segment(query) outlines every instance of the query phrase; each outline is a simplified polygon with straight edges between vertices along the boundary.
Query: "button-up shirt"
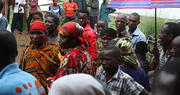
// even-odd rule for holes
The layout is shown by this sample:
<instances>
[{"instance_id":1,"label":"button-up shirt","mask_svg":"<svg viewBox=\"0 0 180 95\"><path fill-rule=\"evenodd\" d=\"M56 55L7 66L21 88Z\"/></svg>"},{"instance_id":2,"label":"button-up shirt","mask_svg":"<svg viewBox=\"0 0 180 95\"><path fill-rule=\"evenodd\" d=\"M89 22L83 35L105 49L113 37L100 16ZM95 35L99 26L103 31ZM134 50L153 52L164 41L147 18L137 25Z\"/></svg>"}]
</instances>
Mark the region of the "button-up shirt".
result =
<instances>
[{"instance_id":1,"label":"button-up shirt","mask_svg":"<svg viewBox=\"0 0 180 95\"><path fill-rule=\"evenodd\" d=\"M135 31L131 34L132 41L133 49L135 52L136 44L141 41L145 41L146 43L146 38L144 34L142 33L138 27L137 27Z\"/></svg>"},{"instance_id":2,"label":"button-up shirt","mask_svg":"<svg viewBox=\"0 0 180 95\"><path fill-rule=\"evenodd\" d=\"M121 71L119 67L118 70L116 74L108 81L106 81L106 74L107 74L105 70L102 68L99 72L98 74L97 72L96 78L106 83L112 94L113 95L139 95L142 91L145 88L143 87L134 80L127 74Z\"/></svg>"}]
</instances>

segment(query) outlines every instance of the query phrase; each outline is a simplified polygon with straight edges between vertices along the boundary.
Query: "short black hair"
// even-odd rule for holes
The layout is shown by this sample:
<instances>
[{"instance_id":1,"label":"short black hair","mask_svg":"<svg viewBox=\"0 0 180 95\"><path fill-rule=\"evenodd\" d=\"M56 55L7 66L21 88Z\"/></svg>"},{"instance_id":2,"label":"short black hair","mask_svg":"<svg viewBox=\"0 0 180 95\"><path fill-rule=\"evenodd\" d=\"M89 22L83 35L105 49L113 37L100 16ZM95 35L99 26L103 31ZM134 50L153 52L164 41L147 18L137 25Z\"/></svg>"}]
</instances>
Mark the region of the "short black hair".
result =
<instances>
[{"instance_id":1,"label":"short black hair","mask_svg":"<svg viewBox=\"0 0 180 95\"><path fill-rule=\"evenodd\" d=\"M13 33L12 33L8 31L0 31L0 46L1 44L0 49L0 55L2 55L6 57L8 57L15 58L17 55L17 44L16 39Z\"/></svg>"},{"instance_id":2,"label":"short black hair","mask_svg":"<svg viewBox=\"0 0 180 95\"><path fill-rule=\"evenodd\" d=\"M140 15L138 13L134 12L135 13L131 13L130 16L132 15L133 16L137 17L139 21L140 19Z\"/></svg>"},{"instance_id":3,"label":"short black hair","mask_svg":"<svg viewBox=\"0 0 180 95\"><path fill-rule=\"evenodd\" d=\"M37 11L33 13L33 17L35 15L38 15L43 21L43 14L39 11Z\"/></svg>"},{"instance_id":4,"label":"short black hair","mask_svg":"<svg viewBox=\"0 0 180 95\"><path fill-rule=\"evenodd\" d=\"M108 29L108 22L106 20L102 19L98 20L97 22L101 21L105 23L105 24Z\"/></svg>"},{"instance_id":5,"label":"short black hair","mask_svg":"<svg viewBox=\"0 0 180 95\"><path fill-rule=\"evenodd\" d=\"M168 34L172 34L174 39L176 36L180 36L180 25L176 24L178 23L170 22L168 22L163 25L167 25L166 32Z\"/></svg>"},{"instance_id":6,"label":"short black hair","mask_svg":"<svg viewBox=\"0 0 180 95\"><path fill-rule=\"evenodd\" d=\"M136 45L136 50L135 51L136 53L145 54L148 52L148 48L146 42L142 41L139 41Z\"/></svg>"},{"instance_id":7,"label":"short black hair","mask_svg":"<svg viewBox=\"0 0 180 95\"><path fill-rule=\"evenodd\" d=\"M113 28L108 28L102 31L101 32L100 37L105 36L103 35L109 36L115 38L116 38L117 34L117 30L116 32Z\"/></svg>"},{"instance_id":8,"label":"short black hair","mask_svg":"<svg viewBox=\"0 0 180 95\"><path fill-rule=\"evenodd\" d=\"M114 46L108 46L104 48L103 51L106 50L111 50L112 52L112 54L113 56L118 58L118 56L119 58L121 54L120 53L120 49L118 47Z\"/></svg>"},{"instance_id":9,"label":"short black hair","mask_svg":"<svg viewBox=\"0 0 180 95\"><path fill-rule=\"evenodd\" d=\"M57 26L61 23L60 22L58 16L52 11L48 11L45 16L45 18L50 17L52 17L54 22L55 22Z\"/></svg>"},{"instance_id":10,"label":"short black hair","mask_svg":"<svg viewBox=\"0 0 180 95\"><path fill-rule=\"evenodd\" d=\"M89 11L85 9L83 9L79 11L78 14L80 13L84 13L87 14L87 18L89 19Z\"/></svg>"},{"instance_id":11,"label":"short black hair","mask_svg":"<svg viewBox=\"0 0 180 95\"><path fill-rule=\"evenodd\" d=\"M4 6L4 2L3 4L2 0L0 0L0 14Z\"/></svg>"}]
</instances>

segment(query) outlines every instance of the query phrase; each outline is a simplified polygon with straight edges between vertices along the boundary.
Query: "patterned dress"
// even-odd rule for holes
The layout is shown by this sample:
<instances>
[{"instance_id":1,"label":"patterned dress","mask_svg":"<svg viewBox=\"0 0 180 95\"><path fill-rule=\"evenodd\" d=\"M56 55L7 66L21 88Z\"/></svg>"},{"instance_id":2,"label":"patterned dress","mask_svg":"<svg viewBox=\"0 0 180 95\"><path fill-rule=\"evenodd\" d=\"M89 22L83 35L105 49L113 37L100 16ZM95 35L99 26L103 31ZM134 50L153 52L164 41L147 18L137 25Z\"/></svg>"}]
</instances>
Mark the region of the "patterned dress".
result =
<instances>
[{"instance_id":1,"label":"patterned dress","mask_svg":"<svg viewBox=\"0 0 180 95\"><path fill-rule=\"evenodd\" d=\"M59 66L60 66L60 59L58 58L60 50L59 46L55 44L50 43L38 49L32 49L33 45L29 46L28 48L24 50L20 60L20 68L29 73L30 73L37 78L40 83L41 81L41 83L45 88L47 84L46 82L46 79L49 77L51 77L55 75L57 71Z\"/></svg>"},{"instance_id":2,"label":"patterned dress","mask_svg":"<svg viewBox=\"0 0 180 95\"><path fill-rule=\"evenodd\" d=\"M84 73L89 74L94 76L95 74L95 69L91 58L87 51L83 48L81 47L77 47L79 48L70 49L69 51L64 57L63 61L61 63L60 67L57 72L55 76L53 77L48 78L48 83L51 87L52 82L57 79L63 76L76 73Z\"/></svg>"}]
</instances>

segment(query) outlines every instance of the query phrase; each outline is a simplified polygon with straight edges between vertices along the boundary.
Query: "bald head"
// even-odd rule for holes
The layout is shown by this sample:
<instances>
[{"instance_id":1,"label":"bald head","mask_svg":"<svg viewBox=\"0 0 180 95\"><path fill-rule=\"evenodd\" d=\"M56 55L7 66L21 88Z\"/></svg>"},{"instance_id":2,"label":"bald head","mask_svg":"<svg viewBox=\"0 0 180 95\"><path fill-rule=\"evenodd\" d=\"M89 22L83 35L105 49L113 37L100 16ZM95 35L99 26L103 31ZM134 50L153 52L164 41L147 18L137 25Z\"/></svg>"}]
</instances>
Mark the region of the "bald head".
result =
<instances>
[{"instance_id":1,"label":"bald head","mask_svg":"<svg viewBox=\"0 0 180 95\"><path fill-rule=\"evenodd\" d=\"M122 32L122 31L126 30L127 20L127 16L124 14L118 14L118 16L116 18L115 22L116 28L118 32Z\"/></svg>"},{"instance_id":2,"label":"bald head","mask_svg":"<svg viewBox=\"0 0 180 95\"><path fill-rule=\"evenodd\" d=\"M118 14L118 17L117 15L116 20L121 19L127 23L127 19L128 21L127 16L128 15L122 14Z\"/></svg>"}]
</instances>

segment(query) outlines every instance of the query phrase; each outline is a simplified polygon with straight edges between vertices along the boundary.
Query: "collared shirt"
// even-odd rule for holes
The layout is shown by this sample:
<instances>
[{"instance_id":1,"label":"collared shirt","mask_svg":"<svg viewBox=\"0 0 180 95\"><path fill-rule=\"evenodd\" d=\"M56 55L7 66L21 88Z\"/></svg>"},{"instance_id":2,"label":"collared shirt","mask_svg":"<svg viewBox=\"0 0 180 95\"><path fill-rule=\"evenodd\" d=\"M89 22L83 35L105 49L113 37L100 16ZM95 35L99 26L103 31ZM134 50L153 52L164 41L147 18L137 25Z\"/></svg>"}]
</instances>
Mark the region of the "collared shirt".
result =
<instances>
[{"instance_id":1,"label":"collared shirt","mask_svg":"<svg viewBox=\"0 0 180 95\"><path fill-rule=\"evenodd\" d=\"M141 41L145 41L146 43L146 38L144 34L142 33L138 27L137 27L135 31L131 34L132 41L133 49L135 52L136 44Z\"/></svg>"},{"instance_id":2,"label":"collared shirt","mask_svg":"<svg viewBox=\"0 0 180 95\"><path fill-rule=\"evenodd\" d=\"M31 3L30 8L30 13L33 13L37 11L38 5L38 0L30 0L30 5Z\"/></svg>"},{"instance_id":3,"label":"collared shirt","mask_svg":"<svg viewBox=\"0 0 180 95\"><path fill-rule=\"evenodd\" d=\"M108 81L106 81L106 74L107 74L105 70L102 68L96 76L96 78L106 83L112 94L113 95L138 95L143 91L144 87L143 87L134 80L127 74L121 71L119 67L118 70L116 74Z\"/></svg>"},{"instance_id":4,"label":"collared shirt","mask_svg":"<svg viewBox=\"0 0 180 95\"><path fill-rule=\"evenodd\" d=\"M74 11L78 9L77 4L73 2L69 3L71 2L65 2L64 4L64 8L66 11L66 16L71 17L75 15L75 12Z\"/></svg>"},{"instance_id":5,"label":"collared shirt","mask_svg":"<svg viewBox=\"0 0 180 95\"><path fill-rule=\"evenodd\" d=\"M107 20L105 21L110 22L111 21L109 17L108 16L109 14L115 12L117 10L113 8L106 8L108 3L102 3L101 6L100 11L100 15L99 19L103 20Z\"/></svg>"},{"instance_id":6,"label":"collared shirt","mask_svg":"<svg viewBox=\"0 0 180 95\"><path fill-rule=\"evenodd\" d=\"M18 68L18 63L13 63L8 65L0 71L0 84L1 82L0 88L3 88L0 91L0 95L46 95L45 92L44 88L42 86L37 80L37 79L28 73L27 73L23 71ZM1 64L3 64L2 62Z\"/></svg>"},{"instance_id":7,"label":"collared shirt","mask_svg":"<svg viewBox=\"0 0 180 95\"><path fill-rule=\"evenodd\" d=\"M89 44L89 46L85 48L88 50L88 51L93 60L96 59L97 59L97 43L96 45L97 36L96 32L91 28L89 24L88 23L84 29L84 31L83 35L87 40Z\"/></svg>"},{"instance_id":8,"label":"collared shirt","mask_svg":"<svg viewBox=\"0 0 180 95\"><path fill-rule=\"evenodd\" d=\"M24 13L24 7L18 5L22 4L25 5L26 3L26 1L24 0L15 0L14 13ZM16 1L18 4L16 6Z\"/></svg>"}]
</instances>

